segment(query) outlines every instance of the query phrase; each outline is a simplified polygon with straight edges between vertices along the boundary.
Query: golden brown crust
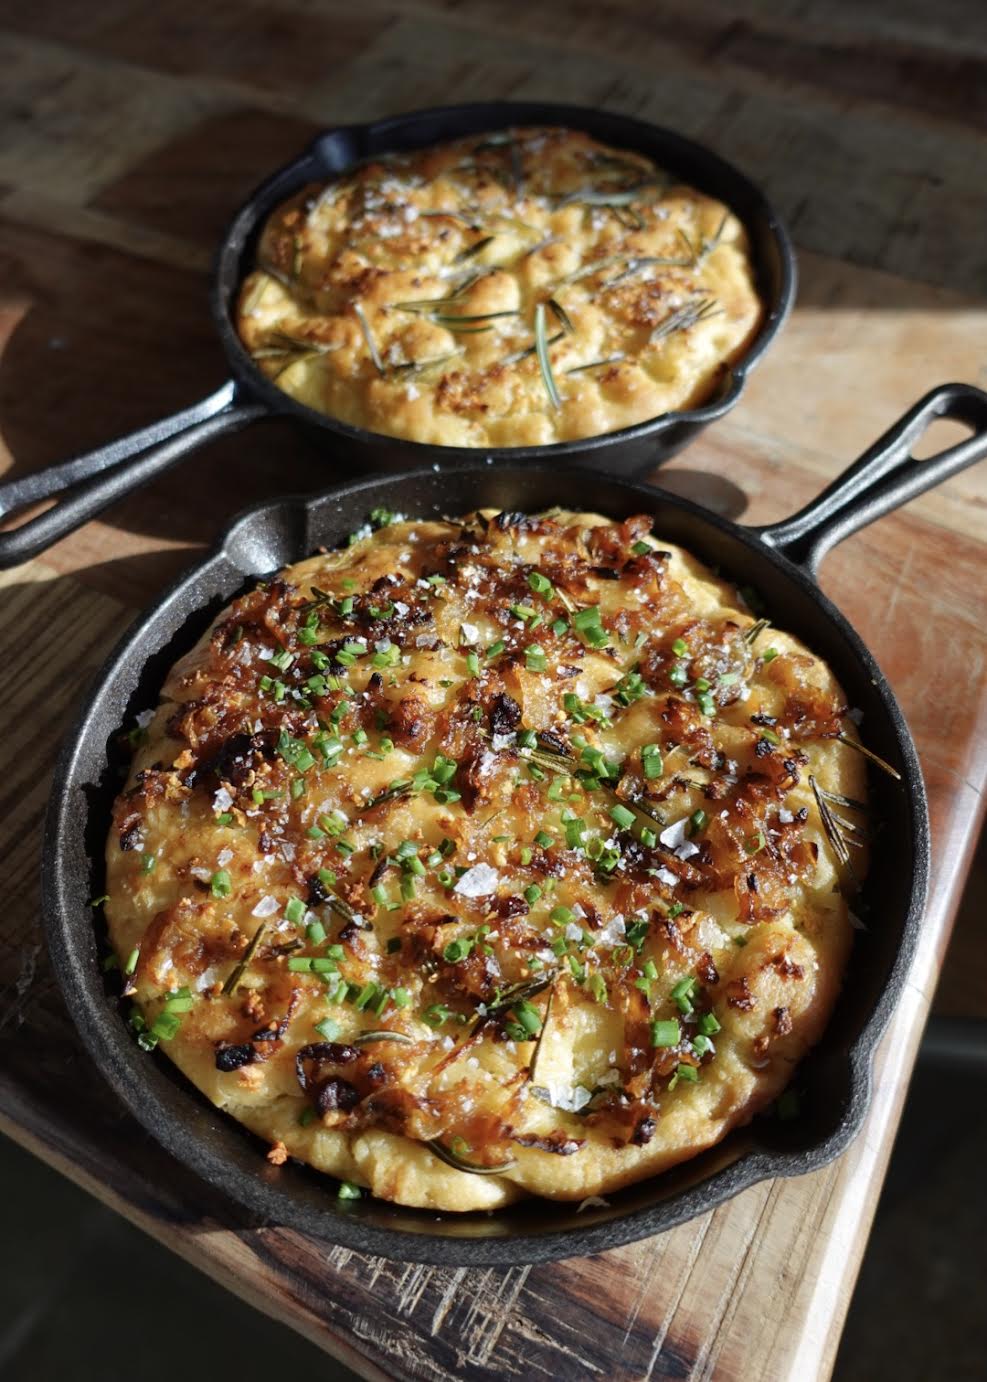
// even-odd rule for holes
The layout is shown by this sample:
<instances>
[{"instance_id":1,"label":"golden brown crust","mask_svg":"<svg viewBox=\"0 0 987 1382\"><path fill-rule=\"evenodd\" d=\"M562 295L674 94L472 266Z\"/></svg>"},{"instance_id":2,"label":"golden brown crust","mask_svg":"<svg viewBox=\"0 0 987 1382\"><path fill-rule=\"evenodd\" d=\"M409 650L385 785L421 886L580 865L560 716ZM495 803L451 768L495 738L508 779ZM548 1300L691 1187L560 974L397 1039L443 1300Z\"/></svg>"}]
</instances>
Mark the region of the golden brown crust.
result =
<instances>
[{"instance_id":1,"label":"golden brown crust","mask_svg":"<svg viewBox=\"0 0 987 1382\"><path fill-rule=\"evenodd\" d=\"M257 365L287 393L323 413L368 430L422 442L478 448L538 445L608 433L703 401L752 338L761 316L744 228L722 203L670 179L643 156L610 148L579 132L557 128L519 128L368 163L326 187L309 186L275 211L263 229L256 268L242 287L236 326ZM558 407L552 400L533 345L540 303Z\"/></svg>"},{"instance_id":2,"label":"golden brown crust","mask_svg":"<svg viewBox=\"0 0 987 1382\"><path fill-rule=\"evenodd\" d=\"M849 953L851 930L843 892L852 882L824 831L813 788L863 801L862 759L833 737L847 727L842 695L828 670L792 637L756 625L733 589L680 549L654 542L646 517L620 523L560 511L549 516L475 514L461 523L389 521L342 551L312 558L238 600L170 675L116 810L107 849L110 935L136 992L140 1023L208 1097L267 1140L277 1161L290 1154L400 1202L444 1209L490 1208L526 1193L573 1199L609 1191L694 1155L773 1100L828 1019ZM489 1174L470 1174L439 1158L452 1154Z\"/></svg>"}]
</instances>

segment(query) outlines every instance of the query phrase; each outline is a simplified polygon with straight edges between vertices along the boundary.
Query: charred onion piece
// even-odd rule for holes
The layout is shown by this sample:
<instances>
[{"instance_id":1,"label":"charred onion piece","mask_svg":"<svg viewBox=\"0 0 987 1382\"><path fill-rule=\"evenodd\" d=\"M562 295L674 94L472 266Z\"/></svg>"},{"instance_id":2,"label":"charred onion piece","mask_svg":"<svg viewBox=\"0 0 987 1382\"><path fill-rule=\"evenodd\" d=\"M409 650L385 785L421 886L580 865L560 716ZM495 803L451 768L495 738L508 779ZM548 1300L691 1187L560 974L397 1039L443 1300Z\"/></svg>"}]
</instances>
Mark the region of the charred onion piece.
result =
<instances>
[{"instance_id":1,"label":"charred onion piece","mask_svg":"<svg viewBox=\"0 0 987 1382\"><path fill-rule=\"evenodd\" d=\"M359 1052L355 1045L330 1042L317 1042L306 1045L298 1050L295 1057L297 1079L304 1092L309 1092L311 1085L305 1067L305 1062L309 1060L332 1067L346 1066L359 1058Z\"/></svg>"}]
</instances>

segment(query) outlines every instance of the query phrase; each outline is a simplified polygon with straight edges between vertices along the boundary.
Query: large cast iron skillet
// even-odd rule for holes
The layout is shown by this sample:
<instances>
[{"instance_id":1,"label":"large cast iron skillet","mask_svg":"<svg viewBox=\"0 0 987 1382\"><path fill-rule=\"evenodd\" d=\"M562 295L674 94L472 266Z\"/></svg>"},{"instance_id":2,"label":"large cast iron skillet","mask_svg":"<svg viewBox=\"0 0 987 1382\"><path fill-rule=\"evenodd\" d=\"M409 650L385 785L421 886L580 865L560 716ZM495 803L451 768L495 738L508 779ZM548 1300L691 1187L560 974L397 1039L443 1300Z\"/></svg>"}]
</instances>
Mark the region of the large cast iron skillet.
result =
<instances>
[{"instance_id":1,"label":"large cast iron skillet","mask_svg":"<svg viewBox=\"0 0 987 1382\"><path fill-rule=\"evenodd\" d=\"M761 1179L817 1169L844 1149L860 1127L869 1099L871 1056L903 984L921 921L929 870L929 837L923 781L912 740L890 688L860 637L816 586L817 562L836 542L987 454L987 395L965 385L948 385L929 394L806 509L784 522L762 529L744 528L661 491L570 467L474 465L354 483L312 498L285 498L253 509L234 521L217 549L136 623L103 669L57 765L45 840L43 902L50 952L70 1010L98 1066L135 1116L178 1158L263 1219L310 1232L347 1247L404 1260L451 1264L516 1264L600 1251L656 1232L702 1212ZM90 899L103 892L101 856L119 776L112 746L122 723L154 703L169 666L198 639L212 617L249 580L341 540L377 505L418 517L464 513L480 505L534 511L559 502L619 518L641 511L653 513L658 536L682 544L737 582L757 589L776 625L795 632L832 666L861 717L861 737L902 775L900 783L878 774L871 784L876 832L871 873L859 905L868 926L858 939L844 991L823 1039L798 1072L804 1113L791 1123L765 1118L679 1169L612 1196L609 1207L578 1213L573 1206L532 1201L490 1214L436 1215L372 1201L338 1201L332 1180L295 1165L268 1167L261 1142L213 1109L160 1054L142 1054L128 1033L110 979L102 973ZM911 459L911 447L935 417L956 418L972 427L974 435L926 462Z\"/></svg>"},{"instance_id":2,"label":"large cast iron skillet","mask_svg":"<svg viewBox=\"0 0 987 1382\"><path fill-rule=\"evenodd\" d=\"M730 205L748 229L765 316L757 335L739 363L725 373L712 399L702 407L668 414L630 428L576 442L521 448L497 448L483 453L508 461L563 459L626 475L654 466L686 444L698 431L731 408L740 396L746 373L754 366L787 317L795 292L794 260L786 231L765 198L740 172L707 149L676 134L629 117L568 105L494 102L426 110L365 125L339 127L320 135L305 153L268 179L236 214L217 253L210 296L212 315L233 376L219 390L195 405L91 453L0 486L0 519L53 496L65 496L45 513L0 536L0 567L16 565L41 551L208 440L267 416L285 414L315 430L338 477L348 471L409 469L428 464L450 465L477 459L477 450L398 441L326 417L286 396L256 368L237 337L232 314L239 285L252 267L258 234L272 209L306 184L333 179L368 158L512 125L533 124L565 125L585 131L610 144L643 153L684 180Z\"/></svg>"}]
</instances>

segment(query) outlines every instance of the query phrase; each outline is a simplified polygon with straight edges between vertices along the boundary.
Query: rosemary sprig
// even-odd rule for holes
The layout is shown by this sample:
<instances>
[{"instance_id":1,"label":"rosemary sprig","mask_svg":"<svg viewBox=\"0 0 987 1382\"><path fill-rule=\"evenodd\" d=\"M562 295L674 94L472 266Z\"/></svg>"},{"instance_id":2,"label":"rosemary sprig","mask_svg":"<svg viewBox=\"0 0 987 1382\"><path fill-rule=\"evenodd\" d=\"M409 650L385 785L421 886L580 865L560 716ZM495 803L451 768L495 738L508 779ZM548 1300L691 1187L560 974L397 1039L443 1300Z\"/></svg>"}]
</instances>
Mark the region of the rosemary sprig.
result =
<instances>
[{"instance_id":1,"label":"rosemary sprig","mask_svg":"<svg viewBox=\"0 0 987 1382\"><path fill-rule=\"evenodd\" d=\"M406 1044L414 1044L414 1039L405 1033L388 1029L365 1031L356 1036L347 1039L346 1044L356 1046L382 1041Z\"/></svg>"},{"instance_id":2,"label":"rosemary sprig","mask_svg":"<svg viewBox=\"0 0 987 1382\"><path fill-rule=\"evenodd\" d=\"M760 618L755 621L746 629L742 635L742 641L750 648L757 639L770 625L771 621L766 618Z\"/></svg>"},{"instance_id":3,"label":"rosemary sprig","mask_svg":"<svg viewBox=\"0 0 987 1382\"><path fill-rule=\"evenodd\" d=\"M618 264L625 263L633 256L625 254L615 254L601 258L586 265L555 281L553 286L555 289L573 283L590 276L604 269L613 267Z\"/></svg>"},{"instance_id":4,"label":"rosemary sprig","mask_svg":"<svg viewBox=\"0 0 987 1382\"><path fill-rule=\"evenodd\" d=\"M363 930L372 929L370 923L356 913L344 900L334 893L330 893L327 897L324 905L348 924L354 925Z\"/></svg>"},{"instance_id":5,"label":"rosemary sprig","mask_svg":"<svg viewBox=\"0 0 987 1382\"><path fill-rule=\"evenodd\" d=\"M536 344L511 353L503 358L499 363L503 365L512 365L518 363L522 360L535 354L537 349ZM565 332L561 330L547 339L547 344L551 345L564 338Z\"/></svg>"},{"instance_id":6,"label":"rosemary sprig","mask_svg":"<svg viewBox=\"0 0 987 1382\"><path fill-rule=\"evenodd\" d=\"M473 1174L490 1175L501 1174L514 1168L517 1164L516 1159L511 1159L496 1166L485 1166L472 1163L456 1155L438 1139L429 1139L426 1144L437 1158L455 1169Z\"/></svg>"},{"instance_id":7,"label":"rosemary sprig","mask_svg":"<svg viewBox=\"0 0 987 1382\"><path fill-rule=\"evenodd\" d=\"M431 317L433 321L443 324L454 323L471 323L487 321L498 318L515 317L519 315L518 309L514 309L475 314L432 313Z\"/></svg>"},{"instance_id":8,"label":"rosemary sprig","mask_svg":"<svg viewBox=\"0 0 987 1382\"><path fill-rule=\"evenodd\" d=\"M564 372L569 375L575 374L600 367L623 362L626 357L622 352L609 357L589 362L585 364L573 367Z\"/></svg>"},{"instance_id":9,"label":"rosemary sprig","mask_svg":"<svg viewBox=\"0 0 987 1382\"><path fill-rule=\"evenodd\" d=\"M601 288L606 289L612 288L638 272L643 268L658 265L666 267L687 268L691 266L691 260L679 257L665 256L640 256L628 260L623 271L601 284Z\"/></svg>"},{"instance_id":10,"label":"rosemary sprig","mask_svg":"<svg viewBox=\"0 0 987 1382\"><path fill-rule=\"evenodd\" d=\"M520 256L521 259L528 257L551 244L560 242L562 238L560 235L554 233L546 236L542 239L522 252Z\"/></svg>"},{"instance_id":11,"label":"rosemary sprig","mask_svg":"<svg viewBox=\"0 0 987 1382\"><path fill-rule=\"evenodd\" d=\"M478 241L458 253L453 259L453 263L458 263L466 261L473 258L482 252L497 236L492 234L482 238Z\"/></svg>"},{"instance_id":12,"label":"rosemary sprig","mask_svg":"<svg viewBox=\"0 0 987 1382\"><path fill-rule=\"evenodd\" d=\"M374 365L380 375L386 373L382 361L368 321L362 307L359 303L354 303L354 311L357 315L368 350Z\"/></svg>"},{"instance_id":13,"label":"rosemary sprig","mask_svg":"<svg viewBox=\"0 0 987 1382\"><path fill-rule=\"evenodd\" d=\"M693 252L691 267L697 268L701 266L709 256L718 246L730 215L729 209L725 209L723 215L716 231L711 239L701 238L699 248ZM684 232L680 232L690 246L692 242Z\"/></svg>"},{"instance_id":14,"label":"rosemary sprig","mask_svg":"<svg viewBox=\"0 0 987 1382\"><path fill-rule=\"evenodd\" d=\"M539 767L551 772L573 775L578 766L577 760L569 754L562 753L539 742L535 748L529 751L529 759ZM664 826L666 818L658 809L639 799L626 797L620 794L612 784L604 780L599 780L599 790L603 791L613 802L629 808Z\"/></svg>"},{"instance_id":15,"label":"rosemary sprig","mask_svg":"<svg viewBox=\"0 0 987 1382\"><path fill-rule=\"evenodd\" d=\"M487 1007L486 1012L478 1016L467 1034L470 1038L489 1022L496 1019L505 1013L516 1003L535 996L554 983L558 973L558 969L552 969L534 978L518 982L506 989Z\"/></svg>"},{"instance_id":16,"label":"rosemary sprig","mask_svg":"<svg viewBox=\"0 0 987 1382\"><path fill-rule=\"evenodd\" d=\"M437 209L433 210L420 210L418 214L419 218L432 219L438 219L445 218L457 221L464 225L471 231L477 231L481 229L481 224L471 220L462 212L456 210Z\"/></svg>"},{"instance_id":17,"label":"rosemary sprig","mask_svg":"<svg viewBox=\"0 0 987 1382\"><path fill-rule=\"evenodd\" d=\"M852 868L848 846L839 825L819 788L814 776L810 775L808 780L816 802L821 821L835 853L839 861L843 866Z\"/></svg>"},{"instance_id":18,"label":"rosemary sprig","mask_svg":"<svg viewBox=\"0 0 987 1382\"><path fill-rule=\"evenodd\" d=\"M262 921L258 927L241 959L230 974L224 983L221 991L223 995L230 995L235 991L254 955L267 926L267 921Z\"/></svg>"},{"instance_id":19,"label":"rosemary sprig","mask_svg":"<svg viewBox=\"0 0 987 1382\"><path fill-rule=\"evenodd\" d=\"M649 266L682 267L691 267L693 260L690 241L690 253L688 258L645 255L627 252L607 256L587 264L558 280L552 285L555 289L591 276L599 271L621 265L625 266L624 272L600 286L610 288L629 274Z\"/></svg>"},{"instance_id":20,"label":"rosemary sprig","mask_svg":"<svg viewBox=\"0 0 987 1382\"><path fill-rule=\"evenodd\" d=\"M554 297L550 297L547 301L547 305L556 317L563 329L568 334L575 334L575 328L568 314L558 301Z\"/></svg>"},{"instance_id":21,"label":"rosemary sprig","mask_svg":"<svg viewBox=\"0 0 987 1382\"><path fill-rule=\"evenodd\" d=\"M645 221L635 207L631 206L610 205L608 208L620 223L626 228L633 231L643 230L645 226Z\"/></svg>"},{"instance_id":22,"label":"rosemary sprig","mask_svg":"<svg viewBox=\"0 0 987 1382\"><path fill-rule=\"evenodd\" d=\"M679 308L673 311L654 328L649 339L651 344L664 339L680 331L688 329L702 321L716 315L722 314L722 309L718 308L714 298L697 298L692 299Z\"/></svg>"},{"instance_id":23,"label":"rosemary sprig","mask_svg":"<svg viewBox=\"0 0 987 1382\"><path fill-rule=\"evenodd\" d=\"M866 814L869 809L866 804L839 793L836 793L820 787L819 789L822 795L831 803Z\"/></svg>"},{"instance_id":24,"label":"rosemary sprig","mask_svg":"<svg viewBox=\"0 0 987 1382\"><path fill-rule=\"evenodd\" d=\"M590 206L611 207L628 206L641 199L641 194L650 187L656 186L659 182L658 177L648 177L629 187L608 189L590 188L582 188L568 194L557 202L558 208L577 203Z\"/></svg>"},{"instance_id":25,"label":"rosemary sprig","mask_svg":"<svg viewBox=\"0 0 987 1382\"><path fill-rule=\"evenodd\" d=\"M536 305L534 322L535 348L546 392L552 405L556 409L561 408L561 401L554 378L548 350L548 342L546 336L546 317L545 304L541 302Z\"/></svg>"},{"instance_id":26,"label":"rosemary sprig","mask_svg":"<svg viewBox=\"0 0 987 1382\"><path fill-rule=\"evenodd\" d=\"M454 303L465 296L482 275L477 272L473 272L451 293L439 298L420 300L413 300L390 304L395 309L413 312L427 312L434 307L445 306Z\"/></svg>"},{"instance_id":27,"label":"rosemary sprig","mask_svg":"<svg viewBox=\"0 0 987 1382\"><path fill-rule=\"evenodd\" d=\"M398 780L365 803L361 812L361 816L377 806L389 801L412 795L410 780Z\"/></svg>"},{"instance_id":28,"label":"rosemary sprig","mask_svg":"<svg viewBox=\"0 0 987 1382\"><path fill-rule=\"evenodd\" d=\"M901 781L901 774L893 767L878 755L858 741L852 739L841 733L835 736L838 741L860 753L877 767L896 780Z\"/></svg>"},{"instance_id":29,"label":"rosemary sprig","mask_svg":"<svg viewBox=\"0 0 987 1382\"><path fill-rule=\"evenodd\" d=\"M492 325L478 326L463 326L455 324L461 319L454 317L448 317L443 319L432 318L437 324L441 324L445 329L456 334L482 334L490 332L494 329Z\"/></svg>"},{"instance_id":30,"label":"rosemary sprig","mask_svg":"<svg viewBox=\"0 0 987 1382\"><path fill-rule=\"evenodd\" d=\"M314 585L310 587L312 598L303 602L299 607L303 612L334 605L338 597L332 592L326 591Z\"/></svg>"},{"instance_id":31,"label":"rosemary sprig","mask_svg":"<svg viewBox=\"0 0 987 1382\"><path fill-rule=\"evenodd\" d=\"M272 331L272 336L285 343L285 349L311 351L322 354L331 352L340 348L338 344L331 344L302 337L296 337L279 329Z\"/></svg>"},{"instance_id":32,"label":"rosemary sprig","mask_svg":"<svg viewBox=\"0 0 987 1382\"><path fill-rule=\"evenodd\" d=\"M698 256L699 252L691 238L685 230L677 226L676 229L676 235L681 240L685 247L687 252L690 267L695 267L698 262Z\"/></svg>"}]
</instances>

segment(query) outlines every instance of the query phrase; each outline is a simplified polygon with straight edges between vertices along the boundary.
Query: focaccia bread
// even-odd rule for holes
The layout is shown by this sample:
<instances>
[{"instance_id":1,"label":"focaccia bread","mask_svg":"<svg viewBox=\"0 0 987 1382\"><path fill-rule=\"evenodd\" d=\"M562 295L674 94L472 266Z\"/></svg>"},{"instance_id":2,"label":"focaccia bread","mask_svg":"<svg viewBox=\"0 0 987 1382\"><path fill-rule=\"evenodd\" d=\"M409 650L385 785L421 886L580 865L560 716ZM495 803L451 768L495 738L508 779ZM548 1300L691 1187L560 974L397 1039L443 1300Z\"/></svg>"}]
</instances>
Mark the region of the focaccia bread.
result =
<instances>
[{"instance_id":1,"label":"focaccia bread","mask_svg":"<svg viewBox=\"0 0 987 1382\"><path fill-rule=\"evenodd\" d=\"M272 213L260 238L256 268L244 281L237 309L237 331L258 367L286 393L319 412L364 429L418 442L484 448L540 445L609 433L705 401L754 336L762 315L745 228L723 203L682 184L639 154L607 147L583 133L561 128L519 128L371 161L326 186L308 186Z\"/></svg>"},{"instance_id":2,"label":"focaccia bread","mask_svg":"<svg viewBox=\"0 0 987 1382\"><path fill-rule=\"evenodd\" d=\"M493 1208L526 1193L568 1200L600 1195L694 1155L774 1101L827 1021L848 959L852 930L845 895L867 867L858 836L866 782L841 691L828 669L795 639L752 618L737 591L684 551L653 537L648 516L619 522L558 510L546 515L482 512L458 521L407 521L379 511L344 550L312 556L237 600L167 678L159 708L146 720L108 840L106 919L135 1006L131 1019L142 1045L160 1047L211 1100L269 1142L274 1163L294 1156L388 1200L446 1210Z\"/></svg>"}]
</instances>

